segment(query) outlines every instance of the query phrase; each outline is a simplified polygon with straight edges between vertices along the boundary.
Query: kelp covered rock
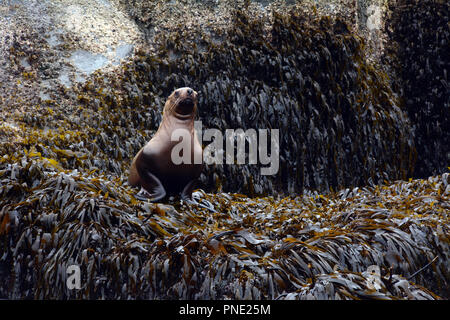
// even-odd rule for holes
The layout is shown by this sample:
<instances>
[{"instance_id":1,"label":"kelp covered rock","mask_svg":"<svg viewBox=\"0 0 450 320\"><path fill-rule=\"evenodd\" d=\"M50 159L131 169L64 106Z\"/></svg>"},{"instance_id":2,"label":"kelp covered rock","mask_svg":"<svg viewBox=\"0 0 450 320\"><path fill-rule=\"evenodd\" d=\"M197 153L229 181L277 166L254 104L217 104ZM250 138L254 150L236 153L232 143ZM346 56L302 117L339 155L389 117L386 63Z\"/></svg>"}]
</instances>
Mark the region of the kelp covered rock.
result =
<instances>
[{"instance_id":1,"label":"kelp covered rock","mask_svg":"<svg viewBox=\"0 0 450 320\"><path fill-rule=\"evenodd\" d=\"M139 134L132 129L155 129L160 117L154 115L154 110L161 110L164 99L173 88L189 85L199 91L199 118L203 123L203 128L232 129L280 129L280 170L275 176L261 176L259 167L254 165L228 165L206 166L202 181L205 188L212 191L218 187L226 191L243 192L247 194L270 194L275 191L294 194L305 189L327 190L408 177L412 171L415 152L410 125L389 87L386 75L365 60L362 40L341 20L327 17L312 19L295 10L286 14L274 13L270 27L261 19L253 19L243 11L237 11L231 28L218 29L207 34L204 30L161 34L157 40L159 47L153 52L139 51L135 60L126 66L122 81L112 80L121 87L120 101L114 94L105 96L107 88L98 95L98 82L87 91L88 96L95 96L81 101L88 107L94 102L110 114L123 113L126 118L115 116L114 125L124 126L131 136ZM140 145L136 144L133 151L137 152Z\"/></svg>"},{"instance_id":2,"label":"kelp covered rock","mask_svg":"<svg viewBox=\"0 0 450 320\"><path fill-rule=\"evenodd\" d=\"M450 183L448 174L423 180L396 183L392 185L341 191L329 196L313 193L294 198L250 198L237 194L195 192L193 204L153 204L135 201L128 187L124 188L120 182L91 174L58 170L47 160L32 153L14 165L2 163L0 197L0 275L0 298L89 298L224 299L327 298L336 299L372 298L432 299L449 296L449 236L448 222ZM69 290L66 285L68 267L75 264L81 267L81 290ZM373 283L369 267L375 265L380 268L379 282Z\"/></svg>"},{"instance_id":3,"label":"kelp covered rock","mask_svg":"<svg viewBox=\"0 0 450 320\"><path fill-rule=\"evenodd\" d=\"M389 87L386 75L375 66L366 61L363 42L341 19L326 17L312 18L297 9L287 13L273 13L272 17L253 18L244 11L236 11L230 26L208 29L171 31L157 35L154 49L138 49L134 59L114 74L95 73L84 85L79 84L72 90L60 89L61 101L51 100L31 107L38 112L16 112L12 116L17 127L25 123L27 135L21 141L21 145L28 150L34 148L45 157L58 160L66 170L76 167L122 176L126 174L132 158L159 126L164 100L174 88L188 85L199 91L199 118L203 123L203 129L216 128L223 132L227 129L280 129L280 164L278 173L273 176L262 176L257 165L208 165L202 176L202 187L206 190L220 190L257 195L279 193L295 194L309 188L326 191L409 177L413 169L415 152L410 124ZM36 134L45 136L57 134L59 152L55 152L51 144L37 143Z\"/></svg>"},{"instance_id":4,"label":"kelp covered rock","mask_svg":"<svg viewBox=\"0 0 450 320\"><path fill-rule=\"evenodd\" d=\"M450 161L450 91L449 87L450 57L449 48L450 34L449 19L450 5L449 1L411 0L401 0L390 6L391 14L387 28L390 39L389 54L388 59L399 77L397 85L406 111L414 128L415 144L418 153L414 176L423 177L444 172Z\"/></svg>"},{"instance_id":5,"label":"kelp covered rock","mask_svg":"<svg viewBox=\"0 0 450 320\"><path fill-rule=\"evenodd\" d=\"M97 72L84 84L79 84L70 90L59 88L60 100L51 100L12 111L5 107L1 109L4 120L0 127L0 298L61 298L254 299L355 298L408 299L449 297L449 177L447 173L424 180L413 180L369 187L354 187L381 181L407 177L412 171L414 149L411 127L390 89L385 75L365 60L363 42L342 20L328 17L313 19L298 11L276 13L268 20L237 11L229 27L197 31L160 34L154 48L143 48L113 75ZM134 199L135 191L125 183L131 159L158 128L164 101L173 88L185 85L195 87L200 93L200 116L205 128L279 128L281 141L280 173L273 177L262 177L257 166L209 166L204 171L202 187L218 193L195 192L192 205L171 199L165 204L152 204ZM81 290L69 290L66 285L68 266L81 266ZM379 282L373 283L368 268L375 265L380 268ZM348 186L337 193L321 194L320 190L328 190ZM281 198L282 193L293 193L296 197ZM266 193L268 197L248 197Z\"/></svg>"}]
</instances>

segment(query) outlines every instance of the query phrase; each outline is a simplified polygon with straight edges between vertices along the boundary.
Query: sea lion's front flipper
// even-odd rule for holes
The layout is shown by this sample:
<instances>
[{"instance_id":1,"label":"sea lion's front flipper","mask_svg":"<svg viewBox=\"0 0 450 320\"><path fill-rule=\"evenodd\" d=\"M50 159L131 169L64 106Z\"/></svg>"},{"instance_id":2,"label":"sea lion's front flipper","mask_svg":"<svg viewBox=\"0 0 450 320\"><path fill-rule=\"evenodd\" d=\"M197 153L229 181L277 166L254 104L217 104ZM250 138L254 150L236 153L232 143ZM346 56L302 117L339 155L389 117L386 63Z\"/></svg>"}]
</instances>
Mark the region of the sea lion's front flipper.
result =
<instances>
[{"instance_id":1,"label":"sea lion's front flipper","mask_svg":"<svg viewBox=\"0 0 450 320\"><path fill-rule=\"evenodd\" d=\"M138 194L136 194L135 198L144 201L150 199L153 203L162 199L166 196L166 192L160 180L154 175L148 171L144 171L145 178L141 180L141 189Z\"/></svg>"},{"instance_id":2,"label":"sea lion's front flipper","mask_svg":"<svg viewBox=\"0 0 450 320\"><path fill-rule=\"evenodd\" d=\"M192 195L192 193L197 182L197 179L193 179L185 186L181 194L181 199L183 200L187 200L191 199Z\"/></svg>"}]
</instances>

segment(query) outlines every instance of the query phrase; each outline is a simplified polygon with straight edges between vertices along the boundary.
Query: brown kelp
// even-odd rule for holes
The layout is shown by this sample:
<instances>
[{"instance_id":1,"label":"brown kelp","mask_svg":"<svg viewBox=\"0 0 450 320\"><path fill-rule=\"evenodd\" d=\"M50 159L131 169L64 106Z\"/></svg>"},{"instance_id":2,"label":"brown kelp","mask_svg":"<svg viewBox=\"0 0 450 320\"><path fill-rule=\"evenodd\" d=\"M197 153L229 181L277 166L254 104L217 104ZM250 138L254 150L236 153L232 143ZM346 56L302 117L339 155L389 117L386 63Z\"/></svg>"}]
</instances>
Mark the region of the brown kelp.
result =
<instances>
[{"instance_id":1,"label":"brown kelp","mask_svg":"<svg viewBox=\"0 0 450 320\"><path fill-rule=\"evenodd\" d=\"M448 220L450 187L449 174L430 178L368 188L346 189L328 196L316 192L293 198L251 198L237 194L195 192L193 204L151 204L134 200L131 190L120 183L98 175L60 170L50 162L32 154L15 164L9 164L0 173L2 182L0 210L1 279L0 296L14 298L97 298L220 299L227 298L246 299L363 298L386 299L435 299L437 294L447 297L450 278L448 270L449 255ZM80 265L82 290L69 290L66 285L67 267L73 264ZM380 267L380 281L371 286L369 268L373 265Z\"/></svg>"},{"instance_id":2,"label":"brown kelp","mask_svg":"<svg viewBox=\"0 0 450 320\"><path fill-rule=\"evenodd\" d=\"M104 116L88 119L93 128L101 127L106 139L115 144L113 134L120 135L119 141L127 140L128 151L122 145L111 149L126 161L138 150L149 131L157 128L164 99L173 88L189 85L199 91L199 117L203 123L203 129L216 128L223 131L232 128L263 128L280 130L280 170L276 176L261 176L259 167L252 165L208 165L202 178L203 186L208 190L220 189L249 194L269 194L274 191L294 194L305 189L329 190L409 177L413 169L415 154L411 128L405 114L397 105L396 99L389 88L386 74L365 60L363 40L351 31L344 21L329 17L311 18L295 10L288 13L275 13L268 32L266 21L251 18L245 11L237 11L232 26L207 33L203 30L171 32L159 34L156 40L157 47L153 52L139 51L133 61L125 66L123 76L116 79L106 79L101 75L81 90L78 98L82 107L107 112ZM114 127L121 131L107 134Z\"/></svg>"},{"instance_id":3,"label":"brown kelp","mask_svg":"<svg viewBox=\"0 0 450 320\"><path fill-rule=\"evenodd\" d=\"M0 128L0 298L179 299L433 299L449 297L449 211L450 182L448 173L417 180L388 182L411 174L415 150L408 121L389 88L387 76L364 59L364 43L341 19L328 17L311 18L298 11L273 14L269 24L238 10L229 28L192 34L185 32L160 34L155 49L142 49L114 75L96 73L84 84L59 93L72 104L51 100L10 113ZM200 92L200 117L206 128L281 128L281 172L273 177L261 177L257 166L209 166L203 174L203 187L218 193L195 192L192 204L180 203L177 198L162 205L136 201L133 190L124 183L131 159L158 127L165 98L172 89L188 84ZM81 289L69 289L67 268L77 264L81 269ZM371 265L379 267L379 276L370 272ZM290 192L296 197L283 197Z\"/></svg>"},{"instance_id":4,"label":"brown kelp","mask_svg":"<svg viewBox=\"0 0 450 320\"><path fill-rule=\"evenodd\" d=\"M270 36L266 36L264 23L252 19L243 12L237 12L234 25L222 38L220 43L204 34L196 47L186 40L189 34L162 36L160 58L163 66L145 73L139 72L139 80L157 85L163 93L170 87L191 83L201 91L200 104L200 117L205 127L224 129L229 128L278 128L280 132L280 172L274 177L264 177L259 174L259 168L249 165L207 167L208 177L218 176L223 190L229 190L242 183L241 192L261 194L276 190L288 192L297 192L305 188L325 190L347 186L355 186L386 179L405 178L411 173L414 157L414 149L408 120L398 107L383 74L364 60L362 40L352 33L343 21L329 18L309 19L300 13L274 14ZM209 184L214 186L218 181L210 179ZM142 57L142 62L150 63L147 57Z\"/></svg>"},{"instance_id":5,"label":"brown kelp","mask_svg":"<svg viewBox=\"0 0 450 320\"><path fill-rule=\"evenodd\" d=\"M450 161L450 90L449 86L450 58L449 48L450 34L449 18L450 6L449 1L430 1L402 0L390 5L391 12L387 22L386 31L389 36L388 54L386 59L397 74L397 83L399 94L402 98L402 102L414 129L414 139L418 154L417 163L415 167L414 176L423 177L444 172Z\"/></svg>"}]
</instances>

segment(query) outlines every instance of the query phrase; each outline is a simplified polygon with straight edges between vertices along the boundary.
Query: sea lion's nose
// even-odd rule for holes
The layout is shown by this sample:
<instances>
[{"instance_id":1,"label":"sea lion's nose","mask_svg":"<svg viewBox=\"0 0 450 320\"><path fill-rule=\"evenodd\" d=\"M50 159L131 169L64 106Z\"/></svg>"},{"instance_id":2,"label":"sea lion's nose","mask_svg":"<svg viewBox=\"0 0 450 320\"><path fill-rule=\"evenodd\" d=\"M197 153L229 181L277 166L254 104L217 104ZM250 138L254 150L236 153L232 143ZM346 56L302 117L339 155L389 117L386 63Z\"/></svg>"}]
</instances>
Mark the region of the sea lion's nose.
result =
<instances>
[{"instance_id":1,"label":"sea lion's nose","mask_svg":"<svg viewBox=\"0 0 450 320\"><path fill-rule=\"evenodd\" d=\"M191 96L193 92L193 90L192 89L188 89L187 92L188 95Z\"/></svg>"}]
</instances>

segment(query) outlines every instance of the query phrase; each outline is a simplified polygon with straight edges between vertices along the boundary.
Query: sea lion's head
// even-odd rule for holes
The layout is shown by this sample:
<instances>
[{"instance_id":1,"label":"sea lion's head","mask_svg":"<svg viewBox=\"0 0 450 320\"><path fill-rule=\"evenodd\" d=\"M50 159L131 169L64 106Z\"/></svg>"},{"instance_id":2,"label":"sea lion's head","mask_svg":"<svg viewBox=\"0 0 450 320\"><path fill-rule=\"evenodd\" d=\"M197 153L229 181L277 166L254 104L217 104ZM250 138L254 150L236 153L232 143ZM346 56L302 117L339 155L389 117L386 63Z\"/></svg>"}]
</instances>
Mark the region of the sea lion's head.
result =
<instances>
[{"instance_id":1,"label":"sea lion's head","mask_svg":"<svg viewBox=\"0 0 450 320\"><path fill-rule=\"evenodd\" d=\"M185 119L192 118L195 116L197 109L198 96L197 92L192 89L188 87L184 87L175 90L169 97L165 105L164 109L164 113L168 113L180 119Z\"/></svg>"}]
</instances>

